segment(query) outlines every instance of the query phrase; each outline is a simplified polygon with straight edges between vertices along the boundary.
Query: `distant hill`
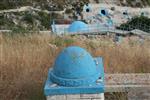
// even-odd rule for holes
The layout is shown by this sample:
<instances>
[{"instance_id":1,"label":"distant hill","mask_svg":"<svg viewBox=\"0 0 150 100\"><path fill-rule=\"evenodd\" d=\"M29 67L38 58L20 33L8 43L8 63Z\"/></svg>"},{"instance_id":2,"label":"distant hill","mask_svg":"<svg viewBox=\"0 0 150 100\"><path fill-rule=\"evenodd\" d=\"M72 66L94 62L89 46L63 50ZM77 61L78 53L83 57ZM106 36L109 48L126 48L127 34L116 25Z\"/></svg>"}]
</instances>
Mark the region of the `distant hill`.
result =
<instances>
[{"instance_id":1,"label":"distant hill","mask_svg":"<svg viewBox=\"0 0 150 100\"><path fill-rule=\"evenodd\" d=\"M78 1L76 0L1 0L0 3L0 10L7 9L17 8L23 6L32 6L36 8L38 7L39 8L50 10L61 10L65 7L73 3L74 2ZM80 2L87 2L90 0L80 0Z\"/></svg>"},{"instance_id":2,"label":"distant hill","mask_svg":"<svg viewBox=\"0 0 150 100\"><path fill-rule=\"evenodd\" d=\"M1 0L0 3L0 30L12 30L17 31L36 30L49 30L50 28L51 19L56 18L54 19L70 18L74 18L74 12L73 8L74 8L73 4L78 1L82 4L84 5L85 2L98 3L104 3L109 5L110 4L114 4L122 6L142 7L145 7L150 5L150 0ZM12 12L7 13L3 11L9 11L6 9L17 9L16 13L11 10L8 10ZM51 11L62 12L60 13L47 13L43 11L47 11L47 12ZM22 8L28 8L28 6L30 6L28 10L19 12ZM36 9L38 10L29 9L32 8ZM66 14L67 16L67 17L65 16ZM38 11L39 10L41 11ZM3 12L5 13L2 13Z\"/></svg>"},{"instance_id":3,"label":"distant hill","mask_svg":"<svg viewBox=\"0 0 150 100\"><path fill-rule=\"evenodd\" d=\"M114 3L118 5L127 6L138 7L142 7L149 6L150 4L150 0L1 0L0 3L0 10L8 9L17 8L24 6L32 6L36 8L38 8L50 10L61 10L70 5L74 2L78 1L81 2L85 2L100 3L107 3L109 4L113 2Z\"/></svg>"}]
</instances>

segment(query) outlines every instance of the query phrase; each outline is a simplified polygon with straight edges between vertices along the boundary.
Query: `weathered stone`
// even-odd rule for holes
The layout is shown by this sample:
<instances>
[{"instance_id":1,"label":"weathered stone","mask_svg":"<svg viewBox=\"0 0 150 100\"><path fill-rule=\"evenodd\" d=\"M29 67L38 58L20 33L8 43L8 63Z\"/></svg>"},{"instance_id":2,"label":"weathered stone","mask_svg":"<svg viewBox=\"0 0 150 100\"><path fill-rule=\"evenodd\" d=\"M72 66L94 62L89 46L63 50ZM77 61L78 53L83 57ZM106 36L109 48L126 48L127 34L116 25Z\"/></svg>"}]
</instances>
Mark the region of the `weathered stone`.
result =
<instances>
[{"instance_id":1,"label":"weathered stone","mask_svg":"<svg viewBox=\"0 0 150 100\"><path fill-rule=\"evenodd\" d=\"M81 94L80 97L84 99L84 98L97 99L103 99L104 95L103 92L102 94Z\"/></svg>"},{"instance_id":2,"label":"weathered stone","mask_svg":"<svg viewBox=\"0 0 150 100\"><path fill-rule=\"evenodd\" d=\"M66 95L56 95L52 96L47 96L47 100L67 100L66 97Z\"/></svg>"},{"instance_id":3,"label":"weathered stone","mask_svg":"<svg viewBox=\"0 0 150 100\"><path fill-rule=\"evenodd\" d=\"M75 94L77 95L66 95L67 99L68 100L75 100L80 99L80 94Z\"/></svg>"},{"instance_id":4,"label":"weathered stone","mask_svg":"<svg viewBox=\"0 0 150 100\"><path fill-rule=\"evenodd\" d=\"M148 89L148 88L143 90L139 90L137 91L136 89L128 92L128 100L150 100L150 88Z\"/></svg>"},{"instance_id":5,"label":"weathered stone","mask_svg":"<svg viewBox=\"0 0 150 100\"><path fill-rule=\"evenodd\" d=\"M76 94L74 95L57 95L51 96L47 96L47 100L104 100L104 94Z\"/></svg>"}]
</instances>

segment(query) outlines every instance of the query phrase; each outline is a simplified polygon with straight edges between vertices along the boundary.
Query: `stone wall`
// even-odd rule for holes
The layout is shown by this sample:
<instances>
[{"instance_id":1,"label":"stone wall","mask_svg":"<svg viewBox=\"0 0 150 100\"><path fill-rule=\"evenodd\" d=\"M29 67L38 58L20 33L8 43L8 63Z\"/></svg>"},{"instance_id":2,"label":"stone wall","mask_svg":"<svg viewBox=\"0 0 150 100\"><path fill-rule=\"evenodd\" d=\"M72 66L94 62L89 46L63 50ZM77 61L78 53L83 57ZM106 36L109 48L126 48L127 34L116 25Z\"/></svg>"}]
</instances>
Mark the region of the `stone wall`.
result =
<instances>
[{"instance_id":1,"label":"stone wall","mask_svg":"<svg viewBox=\"0 0 150 100\"><path fill-rule=\"evenodd\" d=\"M150 100L150 87L146 89L136 90L136 89L129 92L128 93L128 100Z\"/></svg>"}]
</instances>

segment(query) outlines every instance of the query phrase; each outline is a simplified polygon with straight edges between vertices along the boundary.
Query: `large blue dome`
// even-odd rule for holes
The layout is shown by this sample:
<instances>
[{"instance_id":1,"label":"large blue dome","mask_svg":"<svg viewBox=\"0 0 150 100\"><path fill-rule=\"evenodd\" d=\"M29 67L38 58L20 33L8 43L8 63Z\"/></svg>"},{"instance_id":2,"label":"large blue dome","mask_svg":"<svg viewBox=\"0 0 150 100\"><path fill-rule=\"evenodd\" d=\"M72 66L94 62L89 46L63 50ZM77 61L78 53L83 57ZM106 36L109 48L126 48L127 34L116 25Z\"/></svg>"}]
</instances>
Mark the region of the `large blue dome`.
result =
<instances>
[{"instance_id":1,"label":"large blue dome","mask_svg":"<svg viewBox=\"0 0 150 100\"><path fill-rule=\"evenodd\" d=\"M86 32L88 29L88 25L85 23L81 21L75 21L69 26L68 31L71 32Z\"/></svg>"},{"instance_id":2,"label":"large blue dome","mask_svg":"<svg viewBox=\"0 0 150 100\"><path fill-rule=\"evenodd\" d=\"M60 53L57 57L52 69L51 67L48 73L48 77L44 87L44 92L46 96L55 95L74 94L95 94L104 93L104 88L105 90L104 83L104 74L103 61L101 57L94 57L94 58L84 49L77 46L70 46L72 47L68 47L63 50Z\"/></svg>"},{"instance_id":3,"label":"large blue dome","mask_svg":"<svg viewBox=\"0 0 150 100\"><path fill-rule=\"evenodd\" d=\"M83 86L84 85L87 84L91 84L95 82L96 79L98 79L99 75L98 69L94 60L90 54L85 50L79 47L75 46L71 46L71 47L66 48L60 53L56 59L54 64L52 74L51 72L51 77L52 81L53 81L61 85L65 85L71 84L70 80L71 82L71 80L75 81L74 80L82 81ZM68 84L67 84L67 80L68 82L69 80ZM79 83L76 85L80 85ZM64 82L61 81L63 80Z\"/></svg>"}]
</instances>

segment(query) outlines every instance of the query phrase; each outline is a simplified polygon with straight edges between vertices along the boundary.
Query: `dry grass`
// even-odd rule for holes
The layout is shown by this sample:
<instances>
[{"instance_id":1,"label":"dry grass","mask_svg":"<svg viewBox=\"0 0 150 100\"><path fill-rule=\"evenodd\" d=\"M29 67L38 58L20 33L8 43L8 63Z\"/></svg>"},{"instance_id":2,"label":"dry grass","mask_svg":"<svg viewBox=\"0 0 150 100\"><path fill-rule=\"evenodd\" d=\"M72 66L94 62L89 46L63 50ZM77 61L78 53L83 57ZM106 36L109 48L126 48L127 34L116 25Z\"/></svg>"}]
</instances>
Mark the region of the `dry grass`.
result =
<instances>
[{"instance_id":1,"label":"dry grass","mask_svg":"<svg viewBox=\"0 0 150 100\"><path fill-rule=\"evenodd\" d=\"M104 38L102 37L95 40L96 39L84 39L84 37L74 36L76 37L56 37L56 36L33 34L35 35L21 36L17 35L13 37L5 36L6 35L1 35L0 42L0 78L0 100L44 100L43 91L44 82L46 79L48 69L53 63L55 58L60 50L61 50L65 47L71 45L77 45L86 48L92 55L96 56L100 56L104 57L105 65L105 70L107 73L126 72L150 72L150 40L145 40L145 43L143 44L142 45L132 40L128 41L129 42L124 42L120 45L115 45L110 38L106 37Z\"/></svg>"}]
</instances>

